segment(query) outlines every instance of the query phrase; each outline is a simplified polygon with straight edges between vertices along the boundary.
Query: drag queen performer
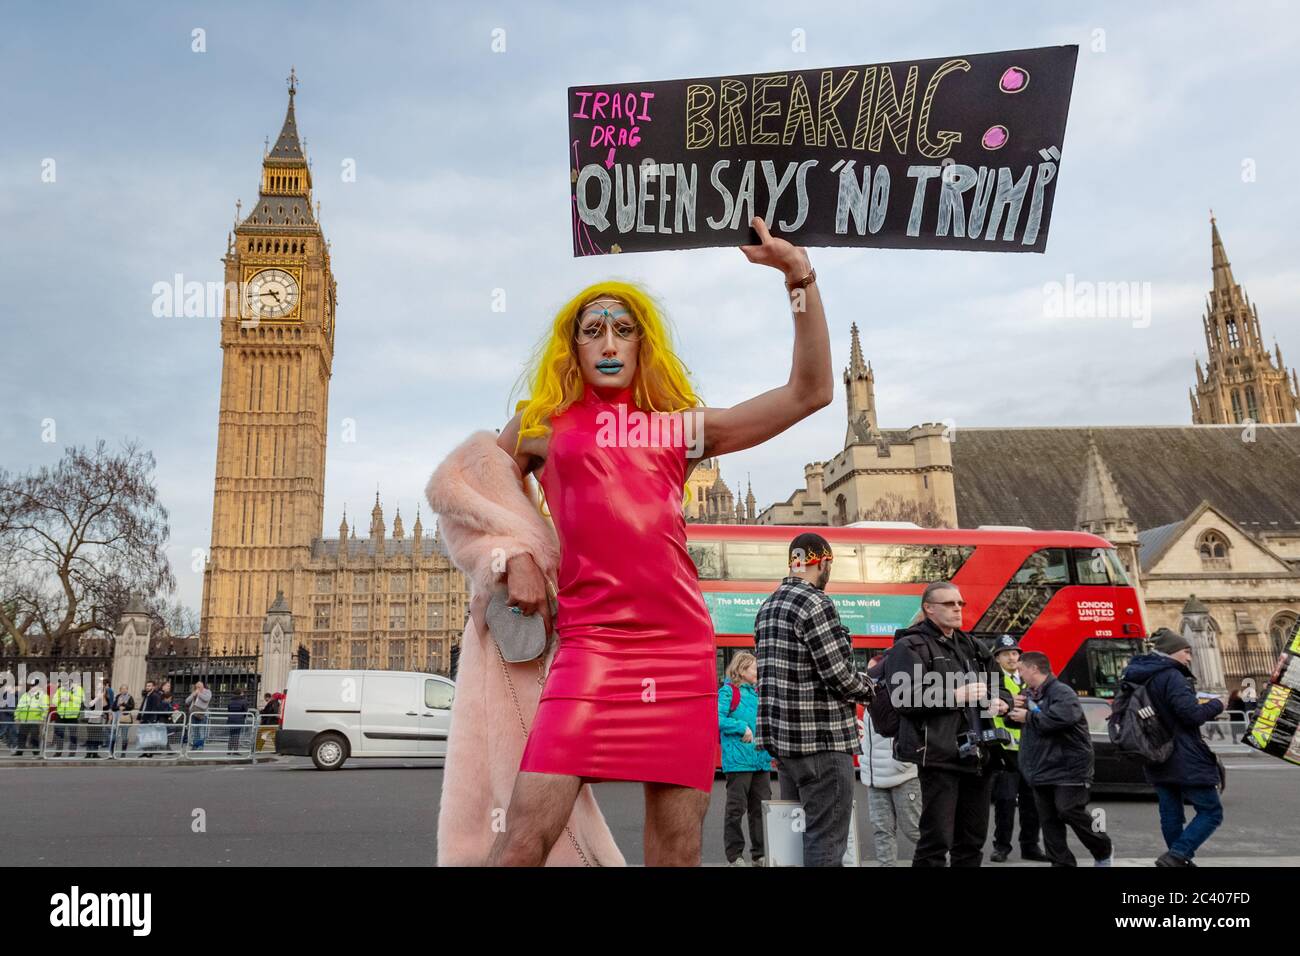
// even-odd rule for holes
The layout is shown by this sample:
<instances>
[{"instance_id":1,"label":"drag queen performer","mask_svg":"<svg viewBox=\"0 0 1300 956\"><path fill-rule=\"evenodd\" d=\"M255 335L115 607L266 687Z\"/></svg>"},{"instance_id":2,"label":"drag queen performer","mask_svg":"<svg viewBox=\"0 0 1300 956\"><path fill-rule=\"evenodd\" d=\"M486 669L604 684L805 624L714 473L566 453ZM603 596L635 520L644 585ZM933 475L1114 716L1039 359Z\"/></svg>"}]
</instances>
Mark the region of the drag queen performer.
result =
<instances>
[{"instance_id":1,"label":"drag queen performer","mask_svg":"<svg viewBox=\"0 0 1300 956\"><path fill-rule=\"evenodd\" d=\"M752 223L762 244L740 247L748 260L783 272L795 325L792 367L787 383L729 408L701 408L654 301L630 283L602 282L583 290L559 311L528 372L529 396L499 435L479 431L447 457L425 488L453 560L471 579L473 597L462 645L438 828L440 865L620 865L624 862L592 797L590 782L643 781L645 798L644 857L647 865L699 865L718 734L713 629L686 546L683 498L686 479L698 460L755 446L832 402L833 388L828 330L809 256L755 219ZM484 613L491 590L503 583L521 615L541 614L552 632L548 587L554 586L559 602L547 655L535 663L507 664L486 632ZM554 529L541 517L528 475L539 481ZM617 429L615 422L637 424L637 415L673 427Z\"/></svg>"}]
</instances>

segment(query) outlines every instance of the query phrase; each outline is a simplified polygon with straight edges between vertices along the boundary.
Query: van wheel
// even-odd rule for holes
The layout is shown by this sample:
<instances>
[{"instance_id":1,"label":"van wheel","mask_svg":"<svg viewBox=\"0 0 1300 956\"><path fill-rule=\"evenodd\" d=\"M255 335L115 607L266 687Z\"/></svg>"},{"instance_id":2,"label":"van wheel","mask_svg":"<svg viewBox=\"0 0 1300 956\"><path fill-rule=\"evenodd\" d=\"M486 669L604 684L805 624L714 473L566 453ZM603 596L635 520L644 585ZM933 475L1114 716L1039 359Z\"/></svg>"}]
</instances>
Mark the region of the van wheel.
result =
<instances>
[{"instance_id":1,"label":"van wheel","mask_svg":"<svg viewBox=\"0 0 1300 956\"><path fill-rule=\"evenodd\" d=\"M312 744L311 757L316 768L320 770L335 770L341 767L349 755L349 749L346 739L337 734L322 734Z\"/></svg>"}]
</instances>

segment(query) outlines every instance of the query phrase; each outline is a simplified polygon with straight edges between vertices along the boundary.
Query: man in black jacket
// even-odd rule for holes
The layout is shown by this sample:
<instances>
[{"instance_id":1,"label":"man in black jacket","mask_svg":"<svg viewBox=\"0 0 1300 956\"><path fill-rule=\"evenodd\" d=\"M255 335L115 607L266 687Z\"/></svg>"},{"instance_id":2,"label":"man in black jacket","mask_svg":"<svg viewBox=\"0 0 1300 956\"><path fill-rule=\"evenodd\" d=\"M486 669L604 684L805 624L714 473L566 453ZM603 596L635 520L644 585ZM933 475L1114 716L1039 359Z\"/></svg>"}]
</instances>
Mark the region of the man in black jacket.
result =
<instances>
[{"instance_id":1,"label":"man in black jacket","mask_svg":"<svg viewBox=\"0 0 1300 956\"><path fill-rule=\"evenodd\" d=\"M1188 639L1163 627L1152 635L1152 653L1133 657L1123 675L1122 681L1145 685L1160 722L1173 734L1174 748L1166 762L1144 766L1145 775L1158 792L1161 828L1168 850L1154 862L1160 867L1190 867L1196 851L1223 822L1223 811L1218 789L1221 781L1218 760L1200 735L1201 725L1218 717L1226 706L1222 698L1199 702L1191 669L1192 650ZM1190 825L1185 823L1184 804L1191 803L1196 813Z\"/></svg>"},{"instance_id":2,"label":"man in black jacket","mask_svg":"<svg viewBox=\"0 0 1300 956\"><path fill-rule=\"evenodd\" d=\"M900 719L894 755L900 760L918 764L922 796L920 839L914 851L912 867L944 867L951 860L952 867L981 866L988 829L993 771L988 747L980 742L981 708L987 702L990 716L1006 714L1013 700L992 675L997 669L986 649L961 629L963 601L959 589L948 581L929 583L922 596L923 621L898 633L884 663L890 698Z\"/></svg>"},{"instance_id":3,"label":"man in black jacket","mask_svg":"<svg viewBox=\"0 0 1300 956\"><path fill-rule=\"evenodd\" d=\"M1097 866L1111 866L1113 846L1107 833L1093 829L1093 819L1087 807L1094 768L1094 756L1087 720L1074 689L1052 676L1049 659L1039 651L1022 653L1018 668L1028 687L1025 706L1011 710L1009 718L1023 724L1019 761L1020 770L1034 791L1045 847L1053 866L1076 866L1076 859L1066 843L1067 824L1093 856Z\"/></svg>"}]
</instances>

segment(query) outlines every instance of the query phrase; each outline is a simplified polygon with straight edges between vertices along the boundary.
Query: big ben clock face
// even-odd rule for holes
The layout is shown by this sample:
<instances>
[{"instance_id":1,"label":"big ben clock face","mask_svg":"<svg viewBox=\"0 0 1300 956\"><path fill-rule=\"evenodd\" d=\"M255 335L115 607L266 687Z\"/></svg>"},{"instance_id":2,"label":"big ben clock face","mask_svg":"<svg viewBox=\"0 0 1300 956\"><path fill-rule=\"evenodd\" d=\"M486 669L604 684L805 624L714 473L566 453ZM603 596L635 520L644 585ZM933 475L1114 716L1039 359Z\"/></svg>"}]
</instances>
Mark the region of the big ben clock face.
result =
<instances>
[{"instance_id":1,"label":"big ben clock face","mask_svg":"<svg viewBox=\"0 0 1300 956\"><path fill-rule=\"evenodd\" d=\"M247 283L245 295L245 303L251 315L263 319L283 318L291 314L297 304L299 296L299 288L296 280L291 274L280 269L266 269L255 274Z\"/></svg>"}]
</instances>

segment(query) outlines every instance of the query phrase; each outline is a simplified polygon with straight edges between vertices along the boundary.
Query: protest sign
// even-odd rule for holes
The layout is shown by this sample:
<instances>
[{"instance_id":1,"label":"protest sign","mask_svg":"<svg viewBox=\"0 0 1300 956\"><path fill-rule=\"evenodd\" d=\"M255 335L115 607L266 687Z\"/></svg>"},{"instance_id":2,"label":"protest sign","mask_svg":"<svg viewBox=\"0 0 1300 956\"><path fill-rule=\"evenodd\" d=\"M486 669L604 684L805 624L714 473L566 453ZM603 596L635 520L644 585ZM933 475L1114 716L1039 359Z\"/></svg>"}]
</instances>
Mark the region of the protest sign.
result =
<instances>
[{"instance_id":1,"label":"protest sign","mask_svg":"<svg viewBox=\"0 0 1300 956\"><path fill-rule=\"evenodd\" d=\"M773 233L801 245L1035 252L1045 251L1077 54L1076 45L924 60L710 78L572 87L568 91L573 246L575 256L755 243L750 218L761 215Z\"/></svg>"},{"instance_id":2,"label":"protest sign","mask_svg":"<svg viewBox=\"0 0 1300 956\"><path fill-rule=\"evenodd\" d=\"M1287 646L1280 654L1269 684L1259 702L1259 707L1244 739L1245 743L1263 752L1300 765L1300 625Z\"/></svg>"}]
</instances>

